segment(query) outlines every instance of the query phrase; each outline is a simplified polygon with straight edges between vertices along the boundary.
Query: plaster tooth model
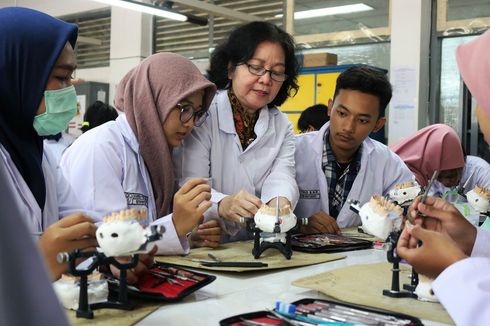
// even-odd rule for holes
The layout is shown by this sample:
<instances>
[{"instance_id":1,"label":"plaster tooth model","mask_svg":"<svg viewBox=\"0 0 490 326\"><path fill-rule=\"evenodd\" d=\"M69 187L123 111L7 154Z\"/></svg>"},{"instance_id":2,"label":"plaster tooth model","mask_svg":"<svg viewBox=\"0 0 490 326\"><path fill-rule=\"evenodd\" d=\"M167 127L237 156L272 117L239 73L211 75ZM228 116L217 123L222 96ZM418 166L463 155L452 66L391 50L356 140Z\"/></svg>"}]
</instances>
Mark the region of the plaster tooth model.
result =
<instances>
[{"instance_id":1,"label":"plaster tooth model","mask_svg":"<svg viewBox=\"0 0 490 326\"><path fill-rule=\"evenodd\" d=\"M421 189L420 185L416 182L410 181L412 182L405 182L397 184L394 188L389 191L389 196L392 200L400 205L404 204L404 203L413 201L419 193L420 193Z\"/></svg>"},{"instance_id":2,"label":"plaster tooth model","mask_svg":"<svg viewBox=\"0 0 490 326\"><path fill-rule=\"evenodd\" d=\"M379 195L373 195L369 201L362 206L359 212L363 227L364 232L371 234L383 240L387 238L391 231L395 231L400 229L402 220L401 216L403 212L402 208L384 197Z\"/></svg>"},{"instance_id":3,"label":"plaster tooth model","mask_svg":"<svg viewBox=\"0 0 490 326\"><path fill-rule=\"evenodd\" d=\"M418 283L417 288L416 286L415 292L418 296L418 300L424 301L435 302L439 302L438 298L435 295L432 289L432 283L434 280L425 275L419 274Z\"/></svg>"},{"instance_id":4,"label":"plaster tooth model","mask_svg":"<svg viewBox=\"0 0 490 326\"><path fill-rule=\"evenodd\" d=\"M60 301L65 308L75 310L79 308L79 284L80 278L71 275L63 274L61 278L55 282L53 284L54 289ZM88 304L103 302L107 301L109 291L107 282L99 272L95 272L88 276Z\"/></svg>"},{"instance_id":5,"label":"plaster tooth model","mask_svg":"<svg viewBox=\"0 0 490 326\"><path fill-rule=\"evenodd\" d=\"M474 209L480 213L485 213L490 211L490 189L488 189L478 185L476 185L475 188L470 191L466 194L467 199L469 203Z\"/></svg>"},{"instance_id":6,"label":"plaster tooth model","mask_svg":"<svg viewBox=\"0 0 490 326\"><path fill-rule=\"evenodd\" d=\"M263 205L257 212L254 217L255 226L265 232L273 233L276 225L277 218L279 219L280 233L285 233L295 227L297 221L296 216L292 213L289 205L284 206L283 208L279 209L278 216L276 216L276 208L265 205Z\"/></svg>"},{"instance_id":7,"label":"plaster tooth model","mask_svg":"<svg viewBox=\"0 0 490 326\"><path fill-rule=\"evenodd\" d=\"M129 210L123 210L117 213L113 213L103 219L103 223L99 226L96 232L96 237L101 251L108 257L114 257L147 252L151 247L147 250L141 248L147 243L150 232L149 228L144 228L147 223L147 214L146 210L127 209Z\"/></svg>"}]
</instances>

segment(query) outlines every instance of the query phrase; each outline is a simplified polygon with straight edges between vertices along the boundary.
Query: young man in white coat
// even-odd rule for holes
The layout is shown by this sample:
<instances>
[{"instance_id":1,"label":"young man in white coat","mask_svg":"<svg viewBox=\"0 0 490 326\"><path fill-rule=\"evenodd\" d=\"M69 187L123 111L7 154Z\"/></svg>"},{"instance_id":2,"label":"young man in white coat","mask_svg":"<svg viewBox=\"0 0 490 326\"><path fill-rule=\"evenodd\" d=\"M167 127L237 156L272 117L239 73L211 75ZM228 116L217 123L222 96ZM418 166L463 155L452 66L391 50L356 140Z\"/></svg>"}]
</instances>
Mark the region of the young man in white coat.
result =
<instances>
[{"instance_id":1,"label":"young man in white coat","mask_svg":"<svg viewBox=\"0 0 490 326\"><path fill-rule=\"evenodd\" d=\"M386 146L368 137L370 133L380 130L385 124L384 112L392 96L392 88L384 73L378 70L364 66L355 66L346 70L338 77L333 101L329 101L328 109L330 120L318 131L297 136L295 157L296 163L296 178L300 193L300 199L294 213L301 218L308 218L308 224L301 229L305 233L325 232L332 233L341 233L339 229L362 224L358 215L349 209L348 199L358 200L362 203L366 203L373 194L386 195L393 186L401 182L413 181L414 177L403 161Z\"/></svg>"}]
</instances>

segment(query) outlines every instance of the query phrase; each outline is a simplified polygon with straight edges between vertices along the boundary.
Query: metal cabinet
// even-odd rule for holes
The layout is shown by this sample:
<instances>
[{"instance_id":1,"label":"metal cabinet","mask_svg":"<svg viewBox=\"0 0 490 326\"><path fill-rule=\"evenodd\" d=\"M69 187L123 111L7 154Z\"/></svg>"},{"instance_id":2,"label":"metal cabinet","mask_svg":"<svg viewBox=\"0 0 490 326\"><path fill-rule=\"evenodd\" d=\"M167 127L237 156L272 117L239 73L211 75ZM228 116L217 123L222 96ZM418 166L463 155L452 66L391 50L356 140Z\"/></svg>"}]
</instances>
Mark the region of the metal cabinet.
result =
<instances>
[{"instance_id":1,"label":"metal cabinet","mask_svg":"<svg viewBox=\"0 0 490 326\"><path fill-rule=\"evenodd\" d=\"M96 82L82 82L74 85L76 90L77 95L78 109L77 115L70 121L68 128L68 132L78 137L81 133L80 129L82 125L83 121L83 117L87 108L97 100L108 103L109 95L109 84Z\"/></svg>"},{"instance_id":2,"label":"metal cabinet","mask_svg":"<svg viewBox=\"0 0 490 326\"><path fill-rule=\"evenodd\" d=\"M352 65L342 65L340 66L332 66L309 68L302 69L298 77L299 90L295 97L290 98L280 107L281 111L285 112L292 123L293 124L295 133L298 133L297 122L302 111L311 106L317 104L322 104L327 105L329 99L333 97L335 89L336 80L340 73Z\"/></svg>"},{"instance_id":3,"label":"metal cabinet","mask_svg":"<svg viewBox=\"0 0 490 326\"><path fill-rule=\"evenodd\" d=\"M289 119L293 125L295 133L299 133L297 123L302 111L307 108L313 105L318 104L328 105L329 99L333 99L337 79L340 74L347 69L355 65L339 65L337 66L331 66L308 68L303 68L298 77L299 90L296 96L288 99L280 108L281 111L287 114ZM373 138L386 144L384 127L381 130L370 135ZM385 73L388 72L384 69L373 67L381 70Z\"/></svg>"}]
</instances>

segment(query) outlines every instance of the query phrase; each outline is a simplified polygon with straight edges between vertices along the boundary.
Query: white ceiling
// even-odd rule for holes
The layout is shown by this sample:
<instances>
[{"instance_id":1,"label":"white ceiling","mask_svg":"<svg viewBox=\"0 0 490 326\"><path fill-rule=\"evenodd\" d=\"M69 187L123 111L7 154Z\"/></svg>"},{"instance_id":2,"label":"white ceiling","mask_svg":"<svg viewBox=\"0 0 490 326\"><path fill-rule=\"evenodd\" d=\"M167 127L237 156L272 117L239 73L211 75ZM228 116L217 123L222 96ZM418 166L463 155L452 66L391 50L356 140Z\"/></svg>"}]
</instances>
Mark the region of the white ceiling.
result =
<instances>
[{"instance_id":1,"label":"white ceiling","mask_svg":"<svg viewBox=\"0 0 490 326\"><path fill-rule=\"evenodd\" d=\"M86 0L0 0L0 8L4 7L13 6L18 6L30 8L38 10L44 12L53 16L59 16L68 15L76 13L98 9L103 8L108 6L94 1Z\"/></svg>"}]
</instances>

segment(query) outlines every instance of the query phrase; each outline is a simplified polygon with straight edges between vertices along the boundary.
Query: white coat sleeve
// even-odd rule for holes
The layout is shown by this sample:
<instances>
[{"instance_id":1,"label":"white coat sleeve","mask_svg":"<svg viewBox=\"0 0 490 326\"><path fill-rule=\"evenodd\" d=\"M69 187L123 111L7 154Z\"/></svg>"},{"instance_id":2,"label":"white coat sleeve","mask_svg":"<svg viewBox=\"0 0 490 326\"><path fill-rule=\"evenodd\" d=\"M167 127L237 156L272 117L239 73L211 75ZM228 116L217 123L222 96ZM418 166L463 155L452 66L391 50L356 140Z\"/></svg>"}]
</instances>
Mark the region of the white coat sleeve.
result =
<instances>
[{"instance_id":1,"label":"white coat sleeve","mask_svg":"<svg viewBox=\"0 0 490 326\"><path fill-rule=\"evenodd\" d=\"M390 150L389 151L390 158L389 156L388 160L389 160L387 167L383 170L384 182L384 186L383 195L387 196L390 190L396 185L403 182L415 181L415 177L400 157Z\"/></svg>"},{"instance_id":2,"label":"white coat sleeve","mask_svg":"<svg viewBox=\"0 0 490 326\"><path fill-rule=\"evenodd\" d=\"M488 189L490 189L490 164L484 160L477 157L475 160L476 162L474 163L478 166L475 166L476 171L475 175L476 183L477 184L484 187ZM468 189L466 190L470 190L472 189Z\"/></svg>"},{"instance_id":3,"label":"white coat sleeve","mask_svg":"<svg viewBox=\"0 0 490 326\"><path fill-rule=\"evenodd\" d=\"M99 219L110 213L128 208L127 202L123 186L124 166L120 144L115 138L101 137L102 141L84 136L67 149L62 158L60 165L64 175L72 187L83 206L97 213ZM163 224L166 230L161 240L157 241L158 254L164 255L188 253L189 247L186 237L178 237L170 215L154 221L155 224Z\"/></svg>"},{"instance_id":4,"label":"white coat sleeve","mask_svg":"<svg viewBox=\"0 0 490 326\"><path fill-rule=\"evenodd\" d=\"M174 151L173 157L175 173L180 185L189 178L196 177L201 177L210 178L211 152L211 135L212 123L209 118L202 126L193 129L191 133L185 139L182 147ZM218 221L224 233L231 235L235 235L241 228L240 224L220 218L218 212L218 205L221 200L228 195L220 192L213 188L211 195L212 206L208 209L204 215L206 221L213 219Z\"/></svg>"},{"instance_id":5,"label":"white coat sleeve","mask_svg":"<svg viewBox=\"0 0 490 326\"><path fill-rule=\"evenodd\" d=\"M80 212L97 220L101 218L100 214L94 211L87 209L82 205L73 191L70 185L64 177L58 166L57 171L57 186L58 204L60 219L74 213Z\"/></svg>"},{"instance_id":6,"label":"white coat sleeve","mask_svg":"<svg viewBox=\"0 0 490 326\"><path fill-rule=\"evenodd\" d=\"M490 232L477 228L477 234L471 255L471 257L485 257L490 258Z\"/></svg>"},{"instance_id":7,"label":"white coat sleeve","mask_svg":"<svg viewBox=\"0 0 490 326\"><path fill-rule=\"evenodd\" d=\"M99 141L93 138L82 137L66 150L61 160L60 164L63 174L78 198L82 206L97 213L101 217L109 213L121 210L127 208L127 202L122 184L123 176L123 161L120 156L121 151L116 148L117 142L105 141L107 140Z\"/></svg>"},{"instance_id":8,"label":"white coat sleeve","mask_svg":"<svg viewBox=\"0 0 490 326\"><path fill-rule=\"evenodd\" d=\"M487 325L490 320L490 275L488 272L490 269L490 259L481 257L473 258L464 259L450 266L440 274L432 284L432 287L437 297L441 303L446 309L453 320L457 325L480 326Z\"/></svg>"},{"instance_id":9,"label":"white coat sleeve","mask_svg":"<svg viewBox=\"0 0 490 326\"><path fill-rule=\"evenodd\" d=\"M4 261L0 268L0 324L5 325L69 325L65 313L59 303L52 286L50 278L46 269L44 260L41 256L36 245L32 240L30 233L23 222L26 203L12 179L9 168L1 158L1 143L0 146L0 194L0 210L2 215L0 219L0 254Z\"/></svg>"},{"instance_id":10,"label":"white coat sleeve","mask_svg":"<svg viewBox=\"0 0 490 326\"><path fill-rule=\"evenodd\" d=\"M264 203L268 202L279 194L289 199L291 203L291 208L294 209L299 199L299 192L295 175L295 138L292 126L289 121L288 124L284 139L278 154L274 161L271 171L263 185L261 194L261 198Z\"/></svg>"},{"instance_id":11,"label":"white coat sleeve","mask_svg":"<svg viewBox=\"0 0 490 326\"><path fill-rule=\"evenodd\" d=\"M43 169L44 169L44 159L45 161L47 170L44 170L46 186L49 190L56 189L56 201L58 216L48 217L50 224L56 222L52 219L54 218L60 219L74 213L81 212L93 218L98 219L98 213L86 209L82 206L78 198L64 176L58 163L58 159L50 150L44 150L43 163ZM49 198L50 194L46 196Z\"/></svg>"},{"instance_id":12,"label":"white coat sleeve","mask_svg":"<svg viewBox=\"0 0 490 326\"><path fill-rule=\"evenodd\" d=\"M156 255L180 255L189 253L189 244L186 236L178 236L175 229L172 218L172 214L169 214L152 222L151 225L164 225L165 231L161 239L155 242L158 248Z\"/></svg>"}]
</instances>

